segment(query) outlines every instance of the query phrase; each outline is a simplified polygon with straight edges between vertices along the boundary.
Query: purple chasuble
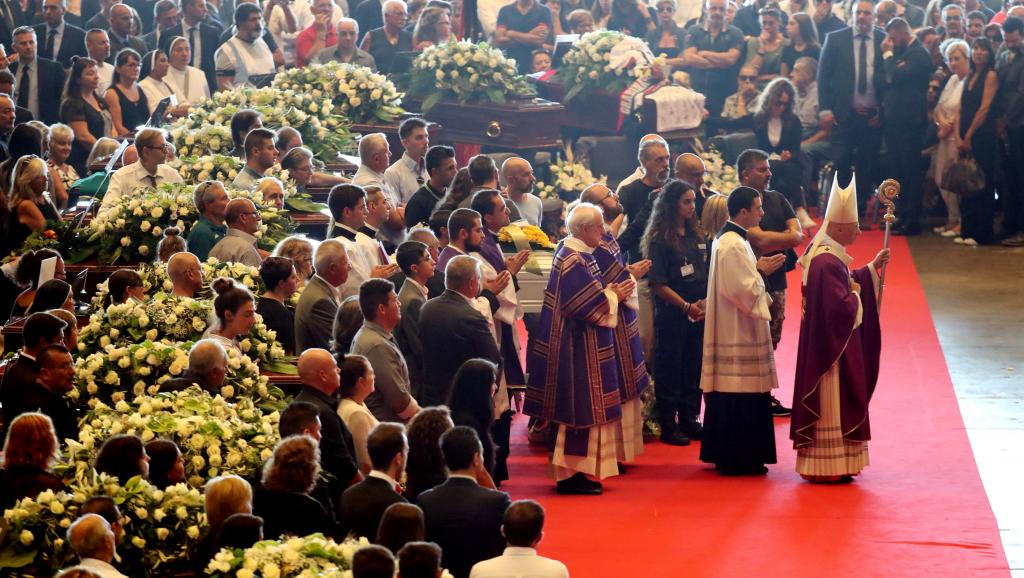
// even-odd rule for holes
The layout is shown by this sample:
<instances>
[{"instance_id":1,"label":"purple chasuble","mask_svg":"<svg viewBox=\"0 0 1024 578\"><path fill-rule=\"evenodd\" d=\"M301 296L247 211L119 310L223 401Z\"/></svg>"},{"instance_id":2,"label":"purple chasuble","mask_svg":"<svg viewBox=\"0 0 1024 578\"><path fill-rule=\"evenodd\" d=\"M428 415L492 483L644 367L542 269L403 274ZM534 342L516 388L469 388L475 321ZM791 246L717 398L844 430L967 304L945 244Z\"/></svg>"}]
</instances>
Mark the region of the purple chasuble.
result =
<instances>
[{"instance_id":1,"label":"purple chasuble","mask_svg":"<svg viewBox=\"0 0 1024 578\"><path fill-rule=\"evenodd\" d=\"M637 312L627 306L623 301L619 303L619 321L614 331L618 365L620 390L623 401L630 401L640 396L649 387L649 378L639 331ZM602 276L606 283L619 283L631 278L618 242L611 234L606 232L600 245L595 250L593 255L598 264Z\"/></svg>"},{"instance_id":2,"label":"purple chasuble","mask_svg":"<svg viewBox=\"0 0 1024 578\"><path fill-rule=\"evenodd\" d=\"M804 298L804 313L801 321L790 437L797 449L814 444L815 426L821 414L820 381L838 359L839 365L841 426L844 439L853 442L870 441L868 406L877 382L881 344L879 320L875 293L870 270L866 267L852 271L852 277L861 287L862 324L854 329L857 311L857 296L850 291L850 270L837 256L826 253L811 259L806 284L803 288Z\"/></svg>"},{"instance_id":3,"label":"purple chasuble","mask_svg":"<svg viewBox=\"0 0 1024 578\"><path fill-rule=\"evenodd\" d=\"M498 243L498 239L497 234L492 232L488 229L484 227L484 235L479 252L482 257L499 273L507 269L503 254Z\"/></svg>"},{"instance_id":4,"label":"purple chasuble","mask_svg":"<svg viewBox=\"0 0 1024 578\"><path fill-rule=\"evenodd\" d=\"M528 358L529 378L524 407L525 414L568 426L565 452L572 455L586 455L588 428L618 420L622 415L613 329L596 324L607 314L608 299L604 292L606 286L593 255L576 251L563 245L557 250L546 291L533 349Z\"/></svg>"},{"instance_id":5,"label":"purple chasuble","mask_svg":"<svg viewBox=\"0 0 1024 578\"><path fill-rule=\"evenodd\" d=\"M443 272L445 269L449 261L456 256L465 254L449 245L443 248L439 254L435 270Z\"/></svg>"}]
</instances>

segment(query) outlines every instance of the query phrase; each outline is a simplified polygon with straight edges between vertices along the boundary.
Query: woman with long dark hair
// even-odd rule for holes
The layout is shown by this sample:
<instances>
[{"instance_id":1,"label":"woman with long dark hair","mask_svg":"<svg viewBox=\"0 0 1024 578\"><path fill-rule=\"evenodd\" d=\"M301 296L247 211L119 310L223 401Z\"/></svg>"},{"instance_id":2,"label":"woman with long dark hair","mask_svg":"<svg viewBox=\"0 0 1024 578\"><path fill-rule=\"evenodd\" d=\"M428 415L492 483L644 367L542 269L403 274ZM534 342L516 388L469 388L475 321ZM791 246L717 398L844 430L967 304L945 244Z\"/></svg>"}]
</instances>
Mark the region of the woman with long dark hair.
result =
<instances>
[{"instance_id":1,"label":"woman with long dark hair","mask_svg":"<svg viewBox=\"0 0 1024 578\"><path fill-rule=\"evenodd\" d=\"M644 3L639 3L634 0L611 0L611 13L606 27L610 30L620 31L626 35L643 38L656 28L654 11Z\"/></svg>"},{"instance_id":2,"label":"woman with long dark hair","mask_svg":"<svg viewBox=\"0 0 1024 578\"><path fill-rule=\"evenodd\" d=\"M756 68L758 72L758 85L761 86L780 75L783 49L789 44L781 29L782 16L781 11L774 5L769 5L758 12L761 29L761 35L749 38L747 42L745 66L750 66Z\"/></svg>"},{"instance_id":3,"label":"woman with long dark hair","mask_svg":"<svg viewBox=\"0 0 1024 578\"><path fill-rule=\"evenodd\" d=\"M496 465L495 446L491 434L491 426L494 422L492 397L497 389L497 365L485 359L468 359L457 371L453 379L452 391L448 404L453 422L457 426L461 425L473 428L480 438L483 449L483 457L485 468L494 478Z\"/></svg>"},{"instance_id":4,"label":"woman with long dark hair","mask_svg":"<svg viewBox=\"0 0 1024 578\"><path fill-rule=\"evenodd\" d=\"M656 348L653 363L656 399L661 429L661 442L673 445L688 445L691 439L699 439L701 434L700 416L701 392L699 388L702 362L705 304L707 293L707 247L704 235L696 215L696 194L692 185L683 181L673 180L666 184L655 200L647 227L641 242L643 253L652 263L648 278L654 296Z\"/></svg>"},{"instance_id":5,"label":"woman with long dark hair","mask_svg":"<svg viewBox=\"0 0 1024 578\"><path fill-rule=\"evenodd\" d=\"M802 134L802 126L798 117L794 112L796 89L788 79L778 78L768 84L755 103L751 123L759 148L770 155L770 166L772 173L771 188L784 194L792 205L802 225L814 225L806 211L802 183L802 166L800 153Z\"/></svg>"},{"instance_id":6,"label":"woman with long dark hair","mask_svg":"<svg viewBox=\"0 0 1024 578\"><path fill-rule=\"evenodd\" d=\"M961 98L961 108L956 130L960 138L959 152L973 156L985 177L985 187L973 195L962 196L960 200L961 224L961 236L953 240L959 244L974 246L991 243L993 239L994 197L994 175L997 138L995 128L995 116L992 112L992 106L999 87L999 80L994 68L995 56L991 42L986 38L978 38L973 42L971 54L971 72L964 82Z\"/></svg>"},{"instance_id":7,"label":"woman with long dark hair","mask_svg":"<svg viewBox=\"0 0 1024 578\"><path fill-rule=\"evenodd\" d=\"M681 55L686 46L686 31L676 23L674 18L677 8L677 0L658 0L655 6L657 13L657 26L653 31L646 35L646 41L652 52L656 56L663 54L667 57L667 64L675 68L683 66L684 61Z\"/></svg>"},{"instance_id":8,"label":"woman with long dark hair","mask_svg":"<svg viewBox=\"0 0 1024 578\"><path fill-rule=\"evenodd\" d=\"M100 81L98 62L89 58L78 58L73 61L65 86L60 114L62 122L71 127L74 133L74 140L71 153L68 161L80 175L87 174L86 160L98 139L112 136L113 121L106 101L96 91Z\"/></svg>"},{"instance_id":9,"label":"woman with long dark hair","mask_svg":"<svg viewBox=\"0 0 1024 578\"><path fill-rule=\"evenodd\" d=\"M790 40L783 48L781 58L780 77L788 78L797 60L802 57L810 57L816 60L820 58L821 47L817 40L817 30L813 18L805 12L791 15L786 26L786 32Z\"/></svg>"},{"instance_id":10,"label":"woman with long dark hair","mask_svg":"<svg viewBox=\"0 0 1024 578\"><path fill-rule=\"evenodd\" d=\"M238 343L239 336L247 335L252 329L256 322L255 299L250 291L229 278L222 277L214 280L211 286L216 295L214 302L215 323L206 331L203 337L217 340L226 348L232 348L241 353Z\"/></svg>"}]
</instances>

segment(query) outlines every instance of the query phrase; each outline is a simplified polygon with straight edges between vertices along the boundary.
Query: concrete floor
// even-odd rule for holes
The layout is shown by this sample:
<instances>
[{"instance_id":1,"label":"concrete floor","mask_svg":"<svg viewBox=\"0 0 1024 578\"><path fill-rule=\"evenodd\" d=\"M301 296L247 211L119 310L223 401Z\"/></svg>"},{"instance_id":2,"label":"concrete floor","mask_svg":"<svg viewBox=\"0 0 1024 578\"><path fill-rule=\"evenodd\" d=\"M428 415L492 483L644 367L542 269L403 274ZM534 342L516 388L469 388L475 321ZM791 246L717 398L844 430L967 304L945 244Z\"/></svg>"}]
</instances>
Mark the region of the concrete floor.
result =
<instances>
[{"instance_id":1,"label":"concrete floor","mask_svg":"<svg viewBox=\"0 0 1024 578\"><path fill-rule=\"evenodd\" d=\"M929 233L909 239L913 256L928 300L984 486L995 514L1013 578L1024 578L1024 426L1024 306L1020 303L1024 292L1024 248L987 247L971 248L954 245L950 240Z\"/></svg>"}]
</instances>

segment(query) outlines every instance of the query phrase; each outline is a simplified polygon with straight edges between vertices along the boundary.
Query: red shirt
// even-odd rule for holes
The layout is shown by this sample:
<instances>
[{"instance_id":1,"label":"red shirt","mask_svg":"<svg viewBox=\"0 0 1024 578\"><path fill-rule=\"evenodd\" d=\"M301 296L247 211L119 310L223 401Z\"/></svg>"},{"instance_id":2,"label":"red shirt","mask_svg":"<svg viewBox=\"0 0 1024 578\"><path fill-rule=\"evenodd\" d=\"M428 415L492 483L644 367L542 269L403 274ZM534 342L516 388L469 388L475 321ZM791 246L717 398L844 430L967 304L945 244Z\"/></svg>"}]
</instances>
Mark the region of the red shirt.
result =
<instances>
[{"instance_id":1,"label":"red shirt","mask_svg":"<svg viewBox=\"0 0 1024 578\"><path fill-rule=\"evenodd\" d=\"M302 67L306 66L313 55L310 54L311 49L317 38L317 33L315 25L311 25L300 33L296 38L296 60L297 66ZM332 47L336 45L337 41L336 26L329 25L324 48Z\"/></svg>"}]
</instances>

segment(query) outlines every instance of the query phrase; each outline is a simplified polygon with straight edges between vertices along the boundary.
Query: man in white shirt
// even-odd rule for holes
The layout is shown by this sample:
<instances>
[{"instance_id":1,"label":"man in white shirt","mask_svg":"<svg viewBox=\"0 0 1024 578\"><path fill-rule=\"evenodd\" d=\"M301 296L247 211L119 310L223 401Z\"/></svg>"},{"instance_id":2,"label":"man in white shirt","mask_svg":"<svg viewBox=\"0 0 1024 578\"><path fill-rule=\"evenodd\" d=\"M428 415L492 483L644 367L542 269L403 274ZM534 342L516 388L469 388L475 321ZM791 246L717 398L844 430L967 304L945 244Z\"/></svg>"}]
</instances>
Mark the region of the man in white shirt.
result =
<instances>
[{"instance_id":1,"label":"man in white shirt","mask_svg":"<svg viewBox=\"0 0 1024 578\"><path fill-rule=\"evenodd\" d=\"M77 520L67 529L67 541L81 561L80 566L103 578L128 578L118 570L110 564L116 554L115 535L110 525L104 518L97 514L85 514Z\"/></svg>"},{"instance_id":2,"label":"man in white shirt","mask_svg":"<svg viewBox=\"0 0 1024 578\"><path fill-rule=\"evenodd\" d=\"M238 5L235 12L235 35L216 50L215 58L218 90L229 90L233 87L243 85L260 76L272 74L276 70L272 52L262 38L264 25L259 7L255 4L246 2Z\"/></svg>"},{"instance_id":3,"label":"man in white shirt","mask_svg":"<svg viewBox=\"0 0 1024 578\"><path fill-rule=\"evenodd\" d=\"M226 234L211 250L209 256L217 259L222 262L238 262L254 267L259 267L262 263L263 259L256 247L257 239L254 234L259 231L261 220L259 211L251 200L243 198L236 198L229 202L226 215L228 230Z\"/></svg>"},{"instance_id":4,"label":"man in white shirt","mask_svg":"<svg viewBox=\"0 0 1024 578\"><path fill-rule=\"evenodd\" d=\"M565 565L559 561L539 556L536 549L543 536L545 512L540 504L532 500L519 500L512 503L505 512L501 530L507 541L507 546L501 556L480 562L474 565L470 573L470 578L502 578L519 577L542 578L568 578L569 574Z\"/></svg>"},{"instance_id":5,"label":"man in white shirt","mask_svg":"<svg viewBox=\"0 0 1024 578\"><path fill-rule=\"evenodd\" d=\"M394 201L396 205L405 205L413 195L429 178L425 165L425 156L430 144L426 121L417 117L413 117L402 122L399 128L399 136L405 151L401 158L383 172L385 182L395 194Z\"/></svg>"},{"instance_id":6,"label":"man in white shirt","mask_svg":"<svg viewBox=\"0 0 1024 578\"><path fill-rule=\"evenodd\" d=\"M148 127L142 129L136 134L135 145L138 155L138 161L122 167L113 174L99 210L99 217L106 215L123 195L127 195L140 188L154 189L165 183L181 183L182 179L178 172L166 164L166 137L163 129Z\"/></svg>"},{"instance_id":7,"label":"man in white shirt","mask_svg":"<svg viewBox=\"0 0 1024 578\"><path fill-rule=\"evenodd\" d=\"M398 266L394 264L380 264L364 249L370 242L360 229L365 226L366 202L366 193L362 187L349 184L334 186L328 197L328 206L335 221L334 232L338 235L337 239L344 245L350 266L350 271L346 281L339 289L342 299L357 294L363 281L372 278L387 278L398 272Z\"/></svg>"},{"instance_id":8,"label":"man in white shirt","mask_svg":"<svg viewBox=\"0 0 1024 578\"><path fill-rule=\"evenodd\" d=\"M266 171L276 163L277 159L276 136L274 132L265 128L256 128L249 131L244 140L245 165L233 181L232 186L237 189L256 190L257 182L265 176Z\"/></svg>"},{"instance_id":9,"label":"man in white shirt","mask_svg":"<svg viewBox=\"0 0 1024 578\"><path fill-rule=\"evenodd\" d=\"M110 55L110 42L109 37L106 31L98 29L91 29L86 35L86 49L90 58L97 62L98 71L100 79L97 88L97 94L103 95L111 84L114 70L113 66L107 61Z\"/></svg>"},{"instance_id":10,"label":"man in white shirt","mask_svg":"<svg viewBox=\"0 0 1024 578\"><path fill-rule=\"evenodd\" d=\"M389 197L396 208L390 214L387 222L381 231L380 238L392 245L396 246L405 240L404 205L400 204L398 192L388 182L385 176L391 157L390 147L386 137L383 133L373 133L364 136L359 143L360 166L352 179L352 184L358 185L362 187L377 186Z\"/></svg>"},{"instance_id":11,"label":"man in white shirt","mask_svg":"<svg viewBox=\"0 0 1024 578\"><path fill-rule=\"evenodd\" d=\"M507 184L506 190L507 196L516 206L522 219L531 225L540 227L543 215L543 201L532 192L536 181L532 167L528 161L519 157L511 157L502 164L502 172Z\"/></svg>"}]
</instances>

